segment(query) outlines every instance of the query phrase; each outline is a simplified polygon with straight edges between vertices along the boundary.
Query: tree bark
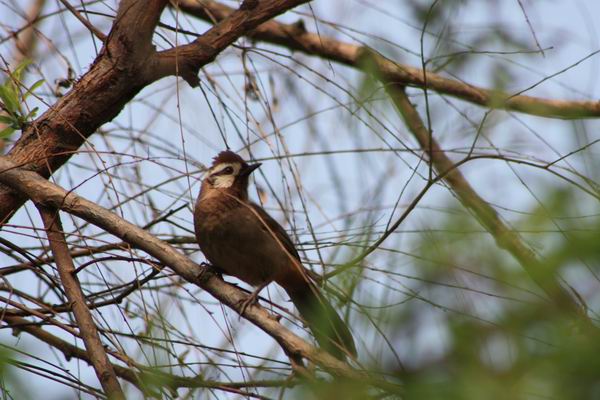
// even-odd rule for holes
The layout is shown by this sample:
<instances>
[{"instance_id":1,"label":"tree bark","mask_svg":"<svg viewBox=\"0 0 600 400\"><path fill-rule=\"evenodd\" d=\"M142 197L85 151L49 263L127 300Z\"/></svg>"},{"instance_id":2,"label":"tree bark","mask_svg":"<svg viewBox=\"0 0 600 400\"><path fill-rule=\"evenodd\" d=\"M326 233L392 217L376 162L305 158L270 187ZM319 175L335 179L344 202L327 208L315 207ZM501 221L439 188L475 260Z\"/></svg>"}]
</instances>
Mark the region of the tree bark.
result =
<instances>
[{"instance_id":1,"label":"tree bark","mask_svg":"<svg viewBox=\"0 0 600 400\"><path fill-rule=\"evenodd\" d=\"M217 55L239 38L264 22L308 0L244 1L240 7L193 42L158 53L152 44L152 37L162 11L168 0L122 0L111 30L100 53L86 74L76 83L71 91L50 108L27 128L8 154L9 159L17 165L36 172L45 178L49 178L55 171L68 161L100 126L116 117L123 108L142 88L166 76L179 75L194 87L199 81L197 75L200 68L215 59ZM0 226L8 221L13 213L27 200L24 196L0 184Z\"/></svg>"}]
</instances>

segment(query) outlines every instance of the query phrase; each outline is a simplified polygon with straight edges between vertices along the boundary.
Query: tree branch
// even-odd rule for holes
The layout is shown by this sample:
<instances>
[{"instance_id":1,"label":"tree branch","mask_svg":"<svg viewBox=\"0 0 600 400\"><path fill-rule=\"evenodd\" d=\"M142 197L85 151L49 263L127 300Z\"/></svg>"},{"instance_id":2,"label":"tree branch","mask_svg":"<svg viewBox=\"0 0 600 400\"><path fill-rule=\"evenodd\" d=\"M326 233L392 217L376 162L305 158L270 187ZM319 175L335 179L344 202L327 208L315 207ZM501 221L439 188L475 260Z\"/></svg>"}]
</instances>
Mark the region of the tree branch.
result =
<instances>
[{"instance_id":1,"label":"tree branch","mask_svg":"<svg viewBox=\"0 0 600 400\"><path fill-rule=\"evenodd\" d=\"M111 364L117 376L131 383L148 396L159 397L158 393L144 381L152 382L152 377L159 377L153 382L164 382L168 388L174 390L178 388L210 388L227 391L245 388L264 387L273 387L278 388L295 386L300 382L296 380L263 380L236 382L228 382L209 380L199 377L184 377L173 375L150 369L144 369L140 372L119 365ZM90 363L89 354L84 350L53 335L26 319L13 316L7 316L2 320L16 331L24 331L60 351L67 359L76 358Z\"/></svg>"},{"instance_id":2,"label":"tree branch","mask_svg":"<svg viewBox=\"0 0 600 400\"><path fill-rule=\"evenodd\" d=\"M198 71L204 65L214 60L217 55L236 40L254 29L266 21L286 11L311 0L272 0L268 1L245 1L238 10L233 9L212 28L198 38L194 42L157 53L153 62L148 64L147 73L152 81L166 76L175 75L181 76L193 87L198 85Z\"/></svg>"},{"instance_id":3,"label":"tree branch","mask_svg":"<svg viewBox=\"0 0 600 400\"><path fill-rule=\"evenodd\" d=\"M108 358L99 335L91 313L86 304L85 298L75 271L75 267L67 245L58 210L39 206L38 209L44 224L51 249L56 261L59 275L67 297L70 303L90 360L102 387L107 396L112 399L126 399L118 381L113 367Z\"/></svg>"},{"instance_id":4,"label":"tree branch","mask_svg":"<svg viewBox=\"0 0 600 400\"><path fill-rule=\"evenodd\" d=\"M84 350L60 338L51 334L27 319L16 316L7 315L2 319L15 330L26 332L60 351L64 355L67 360L74 358L80 359L90 363L89 354ZM133 384L144 392L144 384L133 370L117 365L111 364L114 370L117 375Z\"/></svg>"},{"instance_id":5,"label":"tree branch","mask_svg":"<svg viewBox=\"0 0 600 400\"><path fill-rule=\"evenodd\" d=\"M60 99L23 131L22 135L9 152L8 157L15 163L34 171L47 178L68 160L102 124L113 119L130 100L147 84L139 74L139 67L154 50L151 39L161 13L166 4L166 0L150 0L146 1L122 0L113 26L102 50L87 72L74 86L72 90ZM0 225L8 220L12 214L25 202L26 198L0 184Z\"/></svg>"},{"instance_id":6,"label":"tree branch","mask_svg":"<svg viewBox=\"0 0 600 400\"><path fill-rule=\"evenodd\" d=\"M247 297L245 293L236 287L225 282L214 275L208 269L198 265L166 243L147 232L124 220L115 214L94 203L84 199L72 192L68 192L42 178L36 173L18 168L5 157L0 157L0 182L23 193L37 204L47 207L54 207L79 217L113 234L134 247L142 250L169 267L186 280L199 286L233 310L240 312L240 306ZM280 324L274 317L260 306L249 306L243 316L277 341L288 355L303 357L319 365L332 374L353 379L365 379L365 376L327 353L315 348ZM382 386L388 383L379 382Z\"/></svg>"},{"instance_id":7,"label":"tree branch","mask_svg":"<svg viewBox=\"0 0 600 400\"><path fill-rule=\"evenodd\" d=\"M247 1L229 18L212 28L192 43L159 53L155 51L151 41L154 31L167 0L121 0L115 21L102 50L86 74L78 81L70 92L62 98L28 127L8 154L10 161L34 171L47 178L65 163L101 125L117 116L122 109L142 88L163 77L178 74L193 85L198 83L197 73L200 67L211 61L231 43L266 20L309 0L289 0ZM25 202L26 198L4 186L0 186L0 225L8 221L11 215Z\"/></svg>"},{"instance_id":8,"label":"tree branch","mask_svg":"<svg viewBox=\"0 0 600 400\"><path fill-rule=\"evenodd\" d=\"M440 175L445 175L444 179L458 197L462 204L473 212L483 226L494 238L498 246L510 252L517 260L535 283L542 289L557 308L582 318L588 326L592 326L584 310L567 292L559 283L559 278L554 270L548 270L528 246L524 243L519 235L508 227L500 218L494 208L489 205L472 187L430 134L414 106L406 95L404 87L393 82L387 81L385 75L382 80L387 92L407 126L419 143L422 149L429 156L431 164Z\"/></svg>"},{"instance_id":9,"label":"tree branch","mask_svg":"<svg viewBox=\"0 0 600 400\"><path fill-rule=\"evenodd\" d=\"M381 73L385 75L387 80L406 86L424 87L442 94L446 94L488 108L501 109L552 118L568 119L595 118L600 117L600 101L572 101L547 99L523 95L513 95L495 90L482 88L456 80L447 78L435 73L427 71L425 79L422 69L395 62L377 54L373 56ZM372 49L347 43L319 34L307 32L302 24L284 24L274 21L268 21L252 31L248 36L258 40L283 46L289 49L320 57L359 69L364 69L361 59L365 52L373 53ZM232 8L211 0L178 0L178 7L185 12L212 23L216 23L228 17L234 12Z\"/></svg>"},{"instance_id":10,"label":"tree branch","mask_svg":"<svg viewBox=\"0 0 600 400\"><path fill-rule=\"evenodd\" d=\"M91 22L81 15L81 13L66 0L59 0L81 23L101 41L105 41L107 37L106 35L94 26Z\"/></svg>"},{"instance_id":11,"label":"tree branch","mask_svg":"<svg viewBox=\"0 0 600 400\"><path fill-rule=\"evenodd\" d=\"M36 42L35 27L36 23L45 4L45 0L33 0L26 14L26 24L14 38L15 42L15 49L12 58L11 64L15 66L18 65L32 54L35 49ZM4 154L5 143L5 139L0 137L0 154ZM0 121L0 131L4 130L8 125ZM1 110L0 116L6 116L5 112Z\"/></svg>"}]
</instances>

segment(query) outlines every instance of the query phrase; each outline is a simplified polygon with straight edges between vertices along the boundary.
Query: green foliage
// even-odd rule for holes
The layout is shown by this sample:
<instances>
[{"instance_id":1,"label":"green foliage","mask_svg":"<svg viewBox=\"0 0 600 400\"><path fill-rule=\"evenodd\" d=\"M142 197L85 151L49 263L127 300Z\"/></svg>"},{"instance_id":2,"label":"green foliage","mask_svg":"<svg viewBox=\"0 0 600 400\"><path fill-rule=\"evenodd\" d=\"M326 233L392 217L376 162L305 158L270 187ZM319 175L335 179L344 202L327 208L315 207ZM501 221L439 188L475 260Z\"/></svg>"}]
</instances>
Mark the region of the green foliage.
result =
<instances>
[{"instance_id":1,"label":"green foliage","mask_svg":"<svg viewBox=\"0 0 600 400\"><path fill-rule=\"evenodd\" d=\"M360 400L374 398L378 395L376 390L370 390L365 381L357 380L351 380L339 378L332 382L325 380L313 380L305 379L304 382L307 385L300 385L292 397L288 395L289 398L299 399L320 400L336 400L340 399L355 400Z\"/></svg>"},{"instance_id":2,"label":"green foliage","mask_svg":"<svg viewBox=\"0 0 600 400\"><path fill-rule=\"evenodd\" d=\"M25 60L16 67L14 71L8 73L7 79L0 86L0 106L5 114L0 116L0 122L8 126L0 132L0 139L10 136L15 130L22 130L27 123L34 119L38 110L38 106L27 112L24 109L23 104L30 95L44 83L44 80L40 79L27 88L22 81L22 76L24 71L31 61Z\"/></svg>"},{"instance_id":3,"label":"green foliage","mask_svg":"<svg viewBox=\"0 0 600 400\"><path fill-rule=\"evenodd\" d=\"M5 347L4 345L0 345L0 399L28 399L33 398L30 393L30 387L27 386L25 381L19 373L20 361L19 361L13 357L18 353L12 351L9 347Z\"/></svg>"},{"instance_id":4,"label":"green foliage","mask_svg":"<svg viewBox=\"0 0 600 400\"><path fill-rule=\"evenodd\" d=\"M558 314L550 307L541 305L520 308L504 317L497 326L487 327L472 320L454 320L451 327L452 345L442 361L410 375L404 380L407 399L526 399L541 398L564 399L596 399L600 392L600 381L597 374L600 364L597 354L600 349L600 343L586 332L581 332L568 317Z\"/></svg>"},{"instance_id":5,"label":"green foliage","mask_svg":"<svg viewBox=\"0 0 600 400\"><path fill-rule=\"evenodd\" d=\"M433 297L444 310L445 328L449 343L438 359L401 374L405 387L407 399L532 399L536 398L569 399L600 399L600 343L597 339L598 328L591 328L549 301L508 253L497 248L489 234L483 232L477 221L466 214L450 214L440 231L424 233L420 241L423 260L419 268L424 283L421 293L437 293ZM596 200L589 201L573 188L558 188L541 197L539 204L513 224L530 245L533 237L549 276L553 270L568 280L568 284L594 287L599 281L582 282L582 276L600 276L600 222L598 218ZM591 304L599 298L589 291L579 295ZM487 278L481 279L464 273L465 269Z\"/></svg>"},{"instance_id":6,"label":"green foliage","mask_svg":"<svg viewBox=\"0 0 600 400\"><path fill-rule=\"evenodd\" d=\"M370 51L364 50L359 60L360 68L364 73L364 74L360 80L360 84L357 93L357 99L362 102L361 106L366 106L367 104L381 89L379 69L374 58L377 55Z\"/></svg>"}]
</instances>

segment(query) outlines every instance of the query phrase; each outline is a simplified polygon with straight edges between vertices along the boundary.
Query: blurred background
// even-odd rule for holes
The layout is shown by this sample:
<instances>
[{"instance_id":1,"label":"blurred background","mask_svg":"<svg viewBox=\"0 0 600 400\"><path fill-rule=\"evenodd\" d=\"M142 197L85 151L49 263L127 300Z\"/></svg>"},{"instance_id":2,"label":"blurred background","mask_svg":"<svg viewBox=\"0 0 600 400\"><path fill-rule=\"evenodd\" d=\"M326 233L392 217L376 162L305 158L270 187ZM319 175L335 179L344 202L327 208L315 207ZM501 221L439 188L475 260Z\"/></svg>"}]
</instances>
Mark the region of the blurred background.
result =
<instances>
[{"instance_id":1,"label":"blurred background","mask_svg":"<svg viewBox=\"0 0 600 400\"><path fill-rule=\"evenodd\" d=\"M358 365L400 385L399 394L369 389L374 397L434 398L600 399L600 343L571 316L559 310L510 253L502 249L444 180L431 185L412 209L408 207L427 186L430 170L427 156L401 118L382 86L359 69L245 37L200 71L200 87L192 88L182 79L167 78L146 87L113 121L104 125L50 180L108 209L177 247L198 263L205 260L193 238L192 209L205 168L219 151L229 147L247 159L263 163L250 189L252 200L259 202L287 229L308 268L329 275L330 299L352 328L359 354ZM278 18L280 22L302 24L307 31L351 45L368 46L395 62L426 70L462 83L506 93L568 101L595 100L599 97L600 3L593 0L383 0L316 0ZM600 273L598 120L575 116L565 119L481 107L463 99L414 86L406 91L425 124L450 159L456 163L470 185L531 250L550 274L555 273L575 301L586 305L585 312L596 326L600 304ZM197 287L187 284L168 269L156 272L150 257L86 222L63 213L63 220L83 288L90 301L109 303L92 311L106 345L143 365L176 375L232 383L272 380L280 384L243 387L243 393L229 393L217 388L180 388L178 392L160 391L164 398L249 398L364 397L357 384L283 385L292 370L277 342ZM55 103L87 69L103 46L60 1L0 0L0 82L7 89L16 70L21 83L20 112L29 121ZM68 358L51 346L1 324L2 398L101 398L93 370L83 361ZM36 208L29 202L0 230L0 300L6 308L9 300L31 308L64 304L64 295L54 287L57 275ZM165 10L153 41L159 51L192 40L212 25L172 6ZM118 1L74 1L69 3L102 32L109 33ZM283 323L309 341L314 340L299 322L284 292L273 283L261 295L289 309ZM30 318L46 330L81 348L84 344L49 320ZM21 133L3 121L0 148L7 153ZM67 325L75 324L71 313L58 312L51 318ZM139 279L145 281L117 302L112 301ZM144 397L135 387L124 383L130 398ZM223 0L222 4L236 8L240 2ZM369 247L385 235L386 239L374 249Z\"/></svg>"}]
</instances>

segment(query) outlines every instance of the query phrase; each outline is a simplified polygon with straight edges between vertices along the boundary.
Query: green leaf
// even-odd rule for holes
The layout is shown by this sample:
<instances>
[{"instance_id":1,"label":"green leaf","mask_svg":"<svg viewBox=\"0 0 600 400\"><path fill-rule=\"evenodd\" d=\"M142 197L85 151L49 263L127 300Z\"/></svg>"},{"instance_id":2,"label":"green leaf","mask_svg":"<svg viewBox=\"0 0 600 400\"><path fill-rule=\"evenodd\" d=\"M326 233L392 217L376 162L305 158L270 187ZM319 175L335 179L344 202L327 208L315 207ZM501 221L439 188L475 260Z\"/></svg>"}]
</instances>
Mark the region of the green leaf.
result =
<instances>
[{"instance_id":1,"label":"green leaf","mask_svg":"<svg viewBox=\"0 0 600 400\"><path fill-rule=\"evenodd\" d=\"M0 131L0 139L3 138L9 137L15 130L15 129L11 127L8 127Z\"/></svg>"},{"instance_id":2,"label":"green leaf","mask_svg":"<svg viewBox=\"0 0 600 400\"><path fill-rule=\"evenodd\" d=\"M0 115L0 123L7 124L12 124L14 121L14 119L8 116L2 115Z\"/></svg>"},{"instance_id":3,"label":"green leaf","mask_svg":"<svg viewBox=\"0 0 600 400\"><path fill-rule=\"evenodd\" d=\"M43 79L41 79L37 81L32 85L31 86L23 96L23 100L24 100L30 95L46 81Z\"/></svg>"},{"instance_id":4,"label":"green leaf","mask_svg":"<svg viewBox=\"0 0 600 400\"><path fill-rule=\"evenodd\" d=\"M18 97L16 97L13 91L8 87L4 85L0 85L0 98L2 102L6 108L10 113L15 113L19 110L18 103Z\"/></svg>"},{"instance_id":5,"label":"green leaf","mask_svg":"<svg viewBox=\"0 0 600 400\"><path fill-rule=\"evenodd\" d=\"M30 65L32 61L28 59L24 59L14 70L11 75L12 80L18 82L20 82L21 78L21 75L25 68Z\"/></svg>"},{"instance_id":6,"label":"green leaf","mask_svg":"<svg viewBox=\"0 0 600 400\"><path fill-rule=\"evenodd\" d=\"M39 109L39 107L35 107L27 114L28 115L24 118L28 121L34 118L35 118L36 115Z\"/></svg>"}]
</instances>

